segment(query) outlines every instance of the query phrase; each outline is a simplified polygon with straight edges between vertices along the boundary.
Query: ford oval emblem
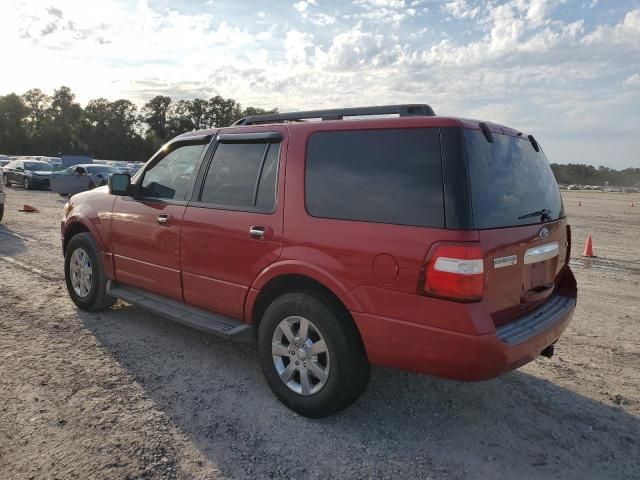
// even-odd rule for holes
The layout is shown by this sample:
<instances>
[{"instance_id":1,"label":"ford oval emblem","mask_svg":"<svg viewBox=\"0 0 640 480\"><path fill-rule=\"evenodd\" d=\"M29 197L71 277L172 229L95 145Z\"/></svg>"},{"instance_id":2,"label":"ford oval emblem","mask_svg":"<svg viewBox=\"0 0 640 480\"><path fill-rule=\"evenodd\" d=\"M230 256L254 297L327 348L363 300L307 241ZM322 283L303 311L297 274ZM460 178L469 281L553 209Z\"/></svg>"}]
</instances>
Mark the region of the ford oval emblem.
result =
<instances>
[{"instance_id":1,"label":"ford oval emblem","mask_svg":"<svg viewBox=\"0 0 640 480\"><path fill-rule=\"evenodd\" d=\"M540 239L545 240L549 237L550 233L550 231L545 227L540 230L538 234Z\"/></svg>"}]
</instances>

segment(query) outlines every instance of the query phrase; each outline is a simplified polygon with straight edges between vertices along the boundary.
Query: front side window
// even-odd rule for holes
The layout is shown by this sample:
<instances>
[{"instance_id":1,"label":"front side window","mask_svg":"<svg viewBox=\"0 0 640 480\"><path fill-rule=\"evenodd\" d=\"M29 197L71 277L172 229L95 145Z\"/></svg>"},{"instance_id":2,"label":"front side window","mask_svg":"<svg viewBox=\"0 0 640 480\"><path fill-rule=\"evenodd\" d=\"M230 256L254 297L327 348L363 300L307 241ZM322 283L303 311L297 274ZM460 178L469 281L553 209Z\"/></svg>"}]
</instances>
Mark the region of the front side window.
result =
<instances>
[{"instance_id":1,"label":"front side window","mask_svg":"<svg viewBox=\"0 0 640 480\"><path fill-rule=\"evenodd\" d=\"M275 204L275 198L279 152L279 143L220 143L216 150L205 180L200 201L209 204L226 208L247 209L265 211L273 211Z\"/></svg>"},{"instance_id":2,"label":"front side window","mask_svg":"<svg viewBox=\"0 0 640 480\"><path fill-rule=\"evenodd\" d=\"M144 198L167 200L182 201L186 199L188 187L196 164L202 153L206 145L202 144L195 145L186 145L178 148L172 151L152 166L145 172L140 189L140 196Z\"/></svg>"},{"instance_id":3,"label":"front side window","mask_svg":"<svg viewBox=\"0 0 640 480\"><path fill-rule=\"evenodd\" d=\"M440 228L444 226L444 207L439 130L435 128L402 129L324 132L313 133L308 142L306 163L305 190L307 212L315 217Z\"/></svg>"}]
</instances>

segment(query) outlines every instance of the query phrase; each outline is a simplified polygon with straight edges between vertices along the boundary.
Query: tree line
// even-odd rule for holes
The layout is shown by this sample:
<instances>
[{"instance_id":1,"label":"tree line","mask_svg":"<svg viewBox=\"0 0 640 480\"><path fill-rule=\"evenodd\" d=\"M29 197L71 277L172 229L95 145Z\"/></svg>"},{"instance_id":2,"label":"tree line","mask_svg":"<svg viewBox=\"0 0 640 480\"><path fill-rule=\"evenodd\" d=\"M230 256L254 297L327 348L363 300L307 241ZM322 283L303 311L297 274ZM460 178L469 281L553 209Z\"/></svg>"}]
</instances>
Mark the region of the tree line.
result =
<instances>
[{"instance_id":1,"label":"tree line","mask_svg":"<svg viewBox=\"0 0 640 480\"><path fill-rule=\"evenodd\" d=\"M579 164L557 164L553 163L551 167L558 183L565 184L591 185L602 186L607 183L611 186L632 187L640 187L640 168L627 168L623 170L617 170L602 166L595 167L591 165Z\"/></svg>"},{"instance_id":2,"label":"tree line","mask_svg":"<svg viewBox=\"0 0 640 480\"><path fill-rule=\"evenodd\" d=\"M50 96L35 87L21 95L13 93L0 97L0 153L20 155L43 155L54 156L60 153L91 153L97 158L142 161L148 159L162 144L179 134L198 129L229 126L243 116L277 112L277 108L267 111L259 108L251 107L242 108L236 100L215 96L207 100L199 98L174 102L169 96L158 95L151 99L139 110L131 100L123 99L112 101L102 98L90 100L84 108L77 102L70 88L62 85ZM620 171L601 166L597 167L583 164L550 164L558 183L579 184L627 186L640 186L640 168L628 168Z\"/></svg>"},{"instance_id":3,"label":"tree line","mask_svg":"<svg viewBox=\"0 0 640 480\"><path fill-rule=\"evenodd\" d=\"M277 108L269 111L253 107L243 108L236 100L215 96L209 99L180 100L175 102L168 96L159 95L152 98L140 110L131 100L123 99L112 101L102 98L90 100L84 108L75 100L75 96L69 87L61 86L50 96L35 87L20 95L13 93L0 97L0 154L55 156L60 153L92 153L96 158L141 161L146 160L166 141L182 133L198 129L228 126L243 116L277 112Z\"/></svg>"}]
</instances>

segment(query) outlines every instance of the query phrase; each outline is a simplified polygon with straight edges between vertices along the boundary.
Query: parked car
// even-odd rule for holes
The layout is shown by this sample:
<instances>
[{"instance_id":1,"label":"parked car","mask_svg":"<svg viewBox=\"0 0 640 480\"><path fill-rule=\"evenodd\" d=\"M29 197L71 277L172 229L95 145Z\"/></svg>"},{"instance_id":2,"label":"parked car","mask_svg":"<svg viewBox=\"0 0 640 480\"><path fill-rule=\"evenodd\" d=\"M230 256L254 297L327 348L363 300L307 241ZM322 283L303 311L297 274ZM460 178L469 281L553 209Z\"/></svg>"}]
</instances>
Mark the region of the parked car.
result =
<instances>
[{"instance_id":1,"label":"parked car","mask_svg":"<svg viewBox=\"0 0 640 480\"><path fill-rule=\"evenodd\" d=\"M72 166L64 170L52 173L50 182L51 186L51 190L64 196L92 189L98 186L106 185L108 177L113 174L121 172L117 168L101 164L81 164Z\"/></svg>"},{"instance_id":2,"label":"parked car","mask_svg":"<svg viewBox=\"0 0 640 480\"><path fill-rule=\"evenodd\" d=\"M5 186L9 186L14 183L21 185L26 189L37 188L48 188L52 170L52 166L47 162L40 161L20 160L15 160L7 164L3 169L4 173L3 180Z\"/></svg>"},{"instance_id":3,"label":"parked car","mask_svg":"<svg viewBox=\"0 0 640 480\"><path fill-rule=\"evenodd\" d=\"M435 115L428 105L402 105L251 116L227 128L191 132L177 137L151 158L135 177L114 173L106 187L74 195L65 207L61 231L68 293L79 308L92 311L108 307L118 298L190 326L234 340L256 339L258 358L270 388L283 403L303 416L316 417L332 414L356 401L367 385L371 365L394 367L458 380L473 381L489 379L519 367L541 355L550 357L576 306L577 286L569 264L571 238L559 190L545 155L535 138L496 124ZM398 114L393 118L370 118L385 114Z\"/></svg>"}]
</instances>

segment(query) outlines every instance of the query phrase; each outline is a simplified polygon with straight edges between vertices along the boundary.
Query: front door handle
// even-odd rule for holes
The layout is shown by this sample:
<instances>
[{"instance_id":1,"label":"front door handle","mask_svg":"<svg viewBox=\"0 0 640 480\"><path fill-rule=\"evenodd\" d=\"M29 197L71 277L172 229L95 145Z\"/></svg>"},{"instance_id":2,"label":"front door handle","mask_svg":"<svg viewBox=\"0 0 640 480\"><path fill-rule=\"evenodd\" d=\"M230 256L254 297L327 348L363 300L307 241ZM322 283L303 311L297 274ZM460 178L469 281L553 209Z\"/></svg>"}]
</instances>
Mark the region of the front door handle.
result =
<instances>
[{"instance_id":1,"label":"front door handle","mask_svg":"<svg viewBox=\"0 0 640 480\"><path fill-rule=\"evenodd\" d=\"M253 226L249 228L249 233L252 238L259 239L263 239L265 235L265 227L263 226Z\"/></svg>"},{"instance_id":2,"label":"front door handle","mask_svg":"<svg viewBox=\"0 0 640 480\"><path fill-rule=\"evenodd\" d=\"M159 214L157 218L157 223L161 225L169 225L170 221L170 215L168 214Z\"/></svg>"}]
</instances>

